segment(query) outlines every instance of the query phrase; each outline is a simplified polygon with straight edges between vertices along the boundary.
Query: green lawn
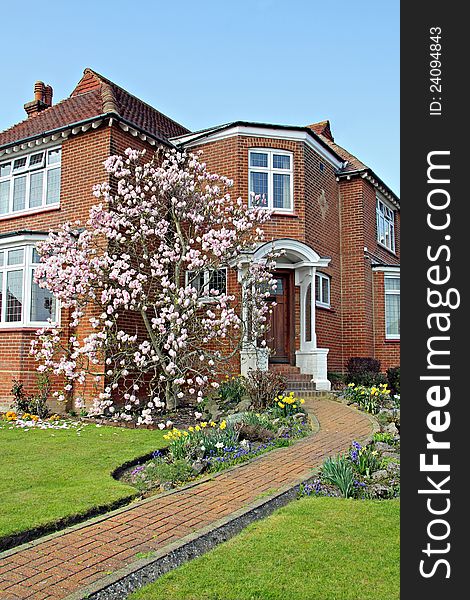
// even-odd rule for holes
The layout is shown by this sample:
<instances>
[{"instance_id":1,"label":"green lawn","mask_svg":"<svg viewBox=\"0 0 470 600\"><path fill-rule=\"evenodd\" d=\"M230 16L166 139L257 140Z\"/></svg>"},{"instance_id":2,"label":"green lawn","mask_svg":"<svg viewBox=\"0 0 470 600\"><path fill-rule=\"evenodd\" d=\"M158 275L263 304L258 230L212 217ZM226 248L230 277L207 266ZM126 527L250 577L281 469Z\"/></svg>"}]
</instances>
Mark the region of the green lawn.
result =
<instances>
[{"instance_id":1,"label":"green lawn","mask_svg":"<svg viewBox=\"0 0 470 600\"><path fill-rule=\"evenodd\" d=\"M125 462L164 446L163 433L159 431L127 429L86 425L80 431L76 429L62 430L10 429L10 424L0 421L0 453L1 461L0 484L0 537L86 511L92 508L133 496L136 489L114 480L110 474L112 470Z\"/></svg>"},{"instance_id":2,"label":"green lawn","mask_svg":"<svg viewBox=\"0 0 470 600\"><path fill-rule=\"evenodd\" d=\"M333 498L316 498L312 497L293 502L266 519L250 526L239 535L216 548L207 554L186 564L130 596L129 600L251 600L399 600L399 501L358 501Z\"/></svg>"}]
</instances>

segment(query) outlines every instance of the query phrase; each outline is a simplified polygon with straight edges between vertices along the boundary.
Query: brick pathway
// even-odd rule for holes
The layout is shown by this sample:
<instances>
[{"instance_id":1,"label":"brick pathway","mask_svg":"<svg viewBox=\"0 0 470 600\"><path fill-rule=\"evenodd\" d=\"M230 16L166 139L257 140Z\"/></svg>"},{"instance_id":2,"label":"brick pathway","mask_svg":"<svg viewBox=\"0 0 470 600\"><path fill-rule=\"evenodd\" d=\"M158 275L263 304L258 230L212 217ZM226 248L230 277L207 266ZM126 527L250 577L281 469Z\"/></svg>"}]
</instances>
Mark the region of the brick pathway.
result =
<instances>
[{"instance_id":1,"label":"brick pathway","mask_svg":"<svg viewBox=\"0 0 470 600\"><path fill-rule=\"evenodd\" d=\"M154 551L222 518L254 501L262 494L293 482L303 476L308 477L312 468L320 464L325 456L346 450L353 439L361 440L371 434L372 426L368 417L338 402L312 399L306 402L309 411L315 414L320 424L320 431L288 448L272 452L255 461L192 487L133 505L97 522L86 524L21 549L0 554L0 599L5 600L31 599L38 600L59 600L138 559L137 554Z\"/></svg>"}]
</instances>

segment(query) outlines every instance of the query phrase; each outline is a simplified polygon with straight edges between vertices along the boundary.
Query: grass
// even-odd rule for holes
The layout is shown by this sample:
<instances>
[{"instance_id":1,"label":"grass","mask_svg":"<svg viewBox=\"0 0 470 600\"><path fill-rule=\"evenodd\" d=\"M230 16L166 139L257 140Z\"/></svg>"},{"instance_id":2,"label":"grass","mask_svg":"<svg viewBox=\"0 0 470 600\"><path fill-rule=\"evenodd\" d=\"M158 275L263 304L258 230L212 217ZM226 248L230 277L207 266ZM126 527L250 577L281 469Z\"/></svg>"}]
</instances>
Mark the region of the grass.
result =
<instances>
[{"instance_id":1,"label":"grass","mask_svg":"<svg viewBox=\"0 0 470 600\"><path fill-rule=\"evenodd\" d=\"M308 498L300 499L277 511L271 516L249 527L237 536L206 554L167 574L156 582L131 595L128 600L254 600L399 600L399 501L358 501L335 498Z\"/></svg>"},{"instance_id":2,"label":"grass","mask_svg":"<svg viewBox=\"0 0 470 600\"><path fill-rule=\"evenodd\" d=\"M59 519L82 513L93 508L135 496L136 489L111 478L111 471L125 462L141 456L165 445L162 432L157 430L125 429L114 427L97 427L91 424L78 429L61 430L9 429L8 423L0 423L1 482L0 487L0 537L20 532L34 527L47 525Z\"/></svg>"}]
</instances>

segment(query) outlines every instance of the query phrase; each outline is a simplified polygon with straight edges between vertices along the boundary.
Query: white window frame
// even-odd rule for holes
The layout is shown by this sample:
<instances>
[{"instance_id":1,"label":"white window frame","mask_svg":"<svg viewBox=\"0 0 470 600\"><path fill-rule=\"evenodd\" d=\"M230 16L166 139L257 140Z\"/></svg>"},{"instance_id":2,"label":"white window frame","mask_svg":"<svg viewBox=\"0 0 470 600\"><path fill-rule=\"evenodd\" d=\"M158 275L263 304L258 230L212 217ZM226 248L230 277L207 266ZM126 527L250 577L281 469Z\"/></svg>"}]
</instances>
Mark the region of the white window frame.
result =
<instances>
[{"instance_id":1,"label":"white window frame","mask_svg":"<svg viewBox=\"0 0 470 600\"><path fill-rule=\"evenodd\" d=\"M228 271L227 267L223 267L219 269L209 269L202 271L204 277L204 281L203 285L200 299L206 302L214 301L218 297L222 294L218 296L209 295L209 291L208 286L210 282L210 273L214 271L225 271L225 295L227 294L228 286ZM190 279L194 271L186 271L185 276L185 280L186 286L190 285Z\"/></svg>"},{"instance_id":2,"label":"white window frame","mask_svg":"<svg viewBox=\"0 0 470 600\"><path fill-rule=\"evenodd\" d=\"M62 157L58 162L50 164L48 160L49 152L63 149L60 145L43 148L36 148L26 154L15 155L10 155L8 159L4 158L0 159L0 166L10 163L10 173L4 176L0 176L0 184L6 182L10 182L9 190L8 205L7 211L0 214L0 219L54 209L60 207L60 186L59 189L59 201L52 203L47 203L47 183L49 171L57 169L61 170L62 165L61 161ZM20 177L26 177L25 196L25 205L23 209L19 210L13 210L14 181ZM30 208L31 176L41 172L43 173L42 183L41 204ZM13 166L16 160L26 158L26 165L13 172ZM41 162L30 166L31 157L43 152L43 158Z\"/></svg>"},{"instance_id":3,"label":"white window frame","mask_svg":"<svg viewBox=\"0 0 470 600\"><path fill-rule=\"evenodd\" d=\"M31 311L32 275L38 263L33 263L33 250L36 248L35 243L28 243L8 244L6 245L0 244L0 252L3 252L3 264L0 268L0 273L3 273L2 282L2 304L0 316L0 329L38 328L50 325L49 321L31 321ZM7 296L6 292L7 284L7 273L11 271L17 271L19 270L23 271L22 288L22 316L21 320L9 322L6 321L7 311ZM7 252L17 250L24 250L23 261L21 264L11 265L7 265ZM56 325L60 324L60 308L59 303L56 299L56 310L52 320L52 324Z\"/></svg>"},{"instance_id":4,"label":"white window frame","mask_svg":"<svg viewBox=\"0 0 470 600\"><path fill-rule=\"evenodd\" d=\"M331 308L331 277L321 272L316 271L315 276L315 287L314 291L315 295L315 304L320 307L327 308ZM323 286L327 284L328 296L328 302L324 303L321 299L323 296ZM316 296L317 284L318 280L318 285L320 300L317 300Z\"/></svg>"},{"instance_id":5,"label":"white window frame","mask_svg":"<svg viewBox=\"0 0 470 600\"><path fill-rule=\"evenodd\" d=\"M387 300L386 302L387 295L393 295L399 297L399 323L400 321L400 289L396 290L386 290L386 279L397 279L400 281L400 274L384 274L384 310L385 332L385 338L388 340L400 340L400 333L396 334L389 334L387 331Z\"/></svg>"},{"instance_id":6,"label":"white window frame","mask_svg":"<svg viewBox=\"0 0 470 600\"><path fill-rule=\"evenodd\" d=\"M395 211L382 197L376 196L376 222L377 242L383 247L395 254ZM383 210L379 210L381 206ZM388 244L387 241L387 235L388 237ZM383 237L381 234L383 231Z\"/></svg>"},{"instance_id":7,"label":"white window frame","mask_svg":"<svg viewBox=\"0 0 470 600\"><path fill-rule=\"evenodd\" d=\"M294 213L294 187L293 183L294 175L294 168L293 153L288 151L264 148L250 148L248 152L248 176L249 198L249 207L253 206L251 192L251 172L268 173L268 201L266 206L259 207L279 213ZM274 174L282 174L290 176L290 208L279 208L273 206L273 194L274 186L273 184ZM251 166L251 153L263 153L268 155L268 167L255 167ZM290 157L290 169L273 168L273 159L274 155L286 156Z\"/></svg>"}]
</instances>

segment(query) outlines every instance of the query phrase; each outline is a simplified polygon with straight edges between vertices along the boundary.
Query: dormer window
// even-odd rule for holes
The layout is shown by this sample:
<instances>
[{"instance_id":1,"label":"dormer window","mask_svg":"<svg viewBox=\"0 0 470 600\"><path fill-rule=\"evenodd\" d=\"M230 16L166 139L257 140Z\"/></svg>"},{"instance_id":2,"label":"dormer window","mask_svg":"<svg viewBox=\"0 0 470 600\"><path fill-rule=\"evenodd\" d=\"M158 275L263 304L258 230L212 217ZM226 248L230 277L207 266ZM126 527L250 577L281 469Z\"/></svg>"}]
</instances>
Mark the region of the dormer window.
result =
<instances>
[{"instance_id":1,"label":"dormer window","mask_svg":"<svg viewBox=\"0 0 470 600\"><path fill-rule=\"evenodd\" d=\"M292 211L293 207L293 158L292 153L277 150L253 149L249 151L249 205L261 207L277 211Z\"/></svg>"},{"instance_id":2,"label":"dormer window","mask_svg":"<svg viewBox=\"0 0 470 600\"><path fill-rule=\"evenodd\" d=\"M383 246L392 252L395 252L395 219L394 210L380 198L377 198L376 205L377 241Z\"/></svg>"},{"instance_id":3,"label":"dormer window","mask_svg":"<svg viewBox=\"0 0 470 600\"><path fill-rule=\"evenodd\" d=\"M59 205L60 201L61 155L61 148L57 147L14 158L0 163L0 216L28 212Z\"/></svg>"}]
</instances>

